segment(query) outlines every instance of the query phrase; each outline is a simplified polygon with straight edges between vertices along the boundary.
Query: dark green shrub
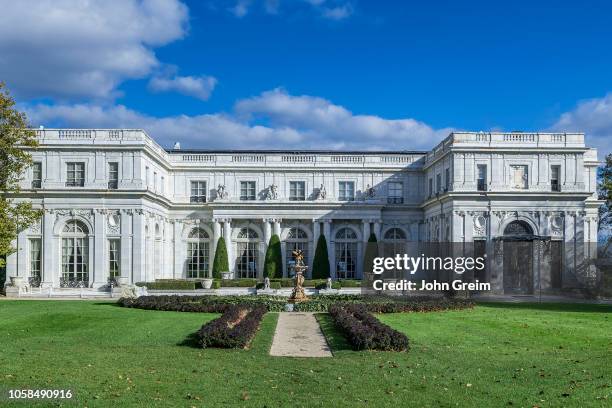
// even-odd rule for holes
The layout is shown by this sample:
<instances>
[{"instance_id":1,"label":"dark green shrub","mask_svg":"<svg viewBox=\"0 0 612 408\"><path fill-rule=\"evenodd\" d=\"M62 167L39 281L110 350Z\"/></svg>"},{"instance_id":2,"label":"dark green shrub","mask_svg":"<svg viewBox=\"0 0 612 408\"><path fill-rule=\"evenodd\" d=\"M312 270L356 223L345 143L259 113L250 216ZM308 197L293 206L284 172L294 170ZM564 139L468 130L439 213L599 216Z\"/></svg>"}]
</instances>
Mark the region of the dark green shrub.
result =
<instances>
[{"instance_id":1,"label":"dark green shrub","mask_svg":"<svg viewBox=\"0 0 612 408\"><path fill-rule=\"evenodd\" d=\"M214 280L211 288L213 289L217 289L221 288L221 281L219 280Z\"/></svg>"},{"instance_id":2,"label":"dark green shrub","mask_svg":"<svg viewBox=\"0 0 612 408\"><path fill-rule=\"evenodd\" d=\"M366 246L364 257L364 262L363 266L364 270L364 274L372 274L374 260L379 254L377 240L375 233L371 233L368 239Z\"/></svg>"},{"instance_id":3,"label":"dark green shrub","mask_svg":"<svg viewBox=\"0 0 612 408\"><path fill-rule=\"evenodd\" d=\"M327 243L324 235L320 235L318 239L313 262L312 279L327 279L330 275L330 268L328 251L327 247Z\"/></svg>"},{"instance_id":4,"label":"dark green shrub","mask_svg":"<svg viewBox=\"0 0 612 408\"><path fill-rule=\"evenodd\" d=\"M226 243L223 237L220 237L218 240L213 263L213 268L212 272L213 278L217 279L221 279L221 272L229 271L229 266L227 250Z\"/></svg>"},{"instance_id":5,"label":"dark green shrub","mask_svg":"<svg viewBox=\"0 0 612 408\"><path fill-rule=\"evenodd\" d=\"M275 233L270 239L267 250L266 251L264 263L264 277L269 277L270 279L282 277L282 252L280 238Z\"/></svg>"},{"instance_id":6,"label":"dark green shrub","mask_svg":"<svg viewBox=\"0 0 612 408\"><path fill-rule=\"evenodd\" d=\"M221 286L224 287L247 287L251 288L255 287L257 283L256 279L230 279L228 280L221 280Z\"/></svg>"},{"instance_id":7,"label":"dark green shrub","mask_svg":"<svg viewBox=\"0 0 612 408\"><path fill-rule=\"evenodd\" d=\"M362 281L361 280L345 279L339 281L341 287L349 288L360 287L361 287L362 283Z\"/></svg>"},{"instance_id":8,"label":"dark green shrub","mask_svg":"<svg viewBox=\"0 0 612 408\"><path fill-rule=\"evenodd\" d=\"M182 280L158 280L154 282L140 282L136 283L136 286L146 286L148 290L196 290L196 282L199 288L201 287L199 282Z\"/></svg>"}]
</instances>

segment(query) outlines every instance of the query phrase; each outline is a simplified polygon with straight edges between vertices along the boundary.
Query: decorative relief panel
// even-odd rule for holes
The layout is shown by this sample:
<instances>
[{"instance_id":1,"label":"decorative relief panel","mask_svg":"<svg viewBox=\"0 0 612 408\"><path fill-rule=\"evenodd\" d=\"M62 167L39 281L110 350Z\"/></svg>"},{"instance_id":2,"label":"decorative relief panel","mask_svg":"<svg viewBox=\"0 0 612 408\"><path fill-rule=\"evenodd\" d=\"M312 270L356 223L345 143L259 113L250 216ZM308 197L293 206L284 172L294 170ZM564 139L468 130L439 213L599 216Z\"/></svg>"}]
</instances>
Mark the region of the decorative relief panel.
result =
<instances>
[{"instance_id":1,"label":"decorative relief panel","mask_svg":"<svg viewBox=\"0 0 612 408\"><path fill-rule=\"evenodd\" d=\"M107 233L110 235L120 235L121 231L121 218L118 212L109 212L107 220Z\"/></svg>"}]
</instances>

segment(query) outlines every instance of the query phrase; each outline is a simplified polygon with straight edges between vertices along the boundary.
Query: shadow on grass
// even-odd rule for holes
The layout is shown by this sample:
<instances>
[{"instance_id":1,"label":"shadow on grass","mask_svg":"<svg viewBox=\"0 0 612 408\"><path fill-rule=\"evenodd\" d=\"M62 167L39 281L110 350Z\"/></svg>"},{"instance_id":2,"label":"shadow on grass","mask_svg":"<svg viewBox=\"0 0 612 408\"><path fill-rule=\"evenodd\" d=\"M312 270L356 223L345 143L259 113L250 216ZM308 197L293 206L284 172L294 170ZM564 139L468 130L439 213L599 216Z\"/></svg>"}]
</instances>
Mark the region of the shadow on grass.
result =
<instances>
[{"instance_id":1,"label":"shadow on grass","mask_svg":"<svg viewBox=\"0 0 612 408\"><path fill-rule=\"evenodd\" d=\"M326 313L315 313L316 318L327 341L331 349L334 353L338 351L352 351L353 349L349 343L346 340L343 334L338 330L333 321L330 315Z\"/></svg>"},{"instance_id":2,"label":"shadow on grass","mask_svg":"<svg viewBox=\"0 0 612 408\"><path fill-rule=\"evenodd\" d=\"M94 305L99 306L109 306L118 307L122 307L118 302L118 301L113 302L111 301L108 301L104 302L97 302L93 303Z\"/></svg>"},{"instance_id":3,"label":"shadow on grass","mask_svg":"<svg viewBox=\"0 0 612 408\"><path fill-rule=\"evenodd\" d=\"M196 332L189 334L184 340L176 344L178 345L178 346L201 349L202 348L199 343L198 338L197 332Z\"/></svg>"},{"instance_id":4,"label":"shadow on grass","mask_svg":"<svg viewBox=\"0 0 612 408\"><path fill-rule=\"evenodd\" d=\"M523 309L549 311L562 312L602 313L612 313L612 305L606 304L595 304L573 303L521 303L499 302L478 302L476 306L484 306L492 308L505 309Z\"/></svg>"}]
</instances>

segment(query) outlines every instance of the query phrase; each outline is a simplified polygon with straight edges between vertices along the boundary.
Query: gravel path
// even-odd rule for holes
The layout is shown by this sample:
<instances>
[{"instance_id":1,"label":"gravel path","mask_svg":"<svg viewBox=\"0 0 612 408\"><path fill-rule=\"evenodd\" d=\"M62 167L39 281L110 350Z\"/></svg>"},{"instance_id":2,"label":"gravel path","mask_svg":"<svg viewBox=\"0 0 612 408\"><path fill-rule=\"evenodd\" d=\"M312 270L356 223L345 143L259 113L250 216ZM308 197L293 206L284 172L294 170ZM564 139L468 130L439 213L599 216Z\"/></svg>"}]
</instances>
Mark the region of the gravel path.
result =
<instances>
[{"instance_id":1,"label":"gravel path","mask_svg":"<svg viewBox=\"0 0 612 408\"><path fill-rule=\"evenodd\" d=\"M271 356L298 357L333 357L329 347L318 323L313 313L291 312L286 313L279 313L279 317L270 352Z\"/></svg>"}]
</instances>

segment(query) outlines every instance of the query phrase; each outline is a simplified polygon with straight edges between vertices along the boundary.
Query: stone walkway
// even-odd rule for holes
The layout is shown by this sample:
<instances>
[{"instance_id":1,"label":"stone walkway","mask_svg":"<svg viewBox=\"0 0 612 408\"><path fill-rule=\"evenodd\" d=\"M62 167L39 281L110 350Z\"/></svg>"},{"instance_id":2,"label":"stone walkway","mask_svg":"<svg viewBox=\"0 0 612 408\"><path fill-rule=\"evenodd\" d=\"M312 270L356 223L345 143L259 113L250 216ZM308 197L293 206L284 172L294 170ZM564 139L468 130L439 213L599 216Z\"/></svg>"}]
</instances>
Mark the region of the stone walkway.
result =
<instances>
[{"instance_id":1,"label":"stone walkway","mask_svg":"<svg viewBox=\"0 0 612 408\"><path fill-rule=\"evenodd\" d=\"M279 317L270 352L271 356L296 357L333 357L329 347L318 323L313 313L291 312L286 313L279 313Z\"/></svg>"}]
</instances>

